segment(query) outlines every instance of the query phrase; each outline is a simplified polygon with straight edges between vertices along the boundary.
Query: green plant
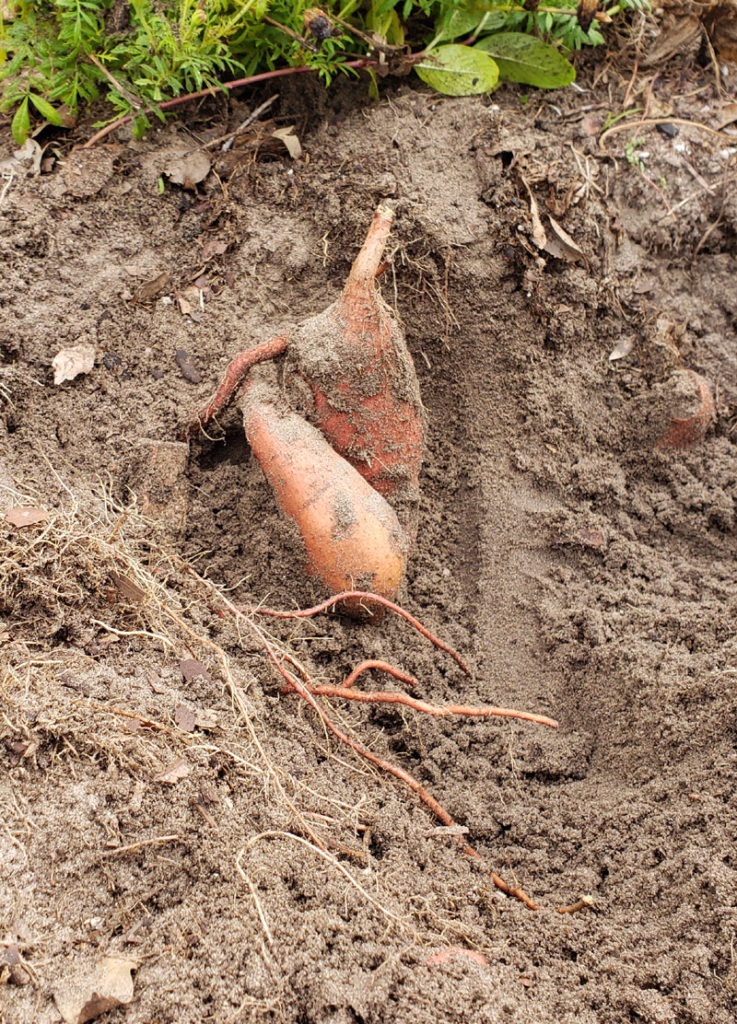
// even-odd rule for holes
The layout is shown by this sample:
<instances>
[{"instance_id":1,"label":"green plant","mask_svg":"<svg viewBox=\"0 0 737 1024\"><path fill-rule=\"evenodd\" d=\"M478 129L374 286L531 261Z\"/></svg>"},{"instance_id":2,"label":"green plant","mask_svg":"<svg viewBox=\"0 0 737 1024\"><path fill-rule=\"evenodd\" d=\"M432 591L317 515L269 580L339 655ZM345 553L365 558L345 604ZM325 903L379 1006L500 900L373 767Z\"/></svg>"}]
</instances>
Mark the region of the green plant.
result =
<instances>
[{"instance_id":1,"label":"green plant","mask_svg":"<svg viewBox=\"0 0 737 1024\"><path fill-rule=\"evenodd\" d=\"M339 73L355 73L350 61L370 55L377 43L390 66L393 54L410 49L419 75L440 91L456 95L490 91L500 78L553 89L573 80L573 70L563 54L604 41L596 21L584 32L576 17L576 0L551 0L557 6L531 12L512 0L327 0L321 13L330 29L315 36L309 29L309 12L315 0L3 0L0 10L0 109L13 110L12 133L19 145L29 135L33 116L58 125L81 106L104 97L110 109L109 119L131 114L136 134L144 131L152 116L162 118L161 102L208 87L218 87L223 78L267 72L284 67L309 66L328 84ZM604 21L625 10L642 9L648 0L620 0L603 15Z\"/></svg>"},{"instance_id":2,"label":"green plant","mask_svg":"<svg viewBox=\"0 0 737 1024\"><path fill-rule=\"evenodd\" d=\"M640 172L644 171L644 163L642 158L638 151L645 143L644 139L639 137L628 140L625 147L625 158L630 165L636 167Z\"/></svg>"}]
</instances>

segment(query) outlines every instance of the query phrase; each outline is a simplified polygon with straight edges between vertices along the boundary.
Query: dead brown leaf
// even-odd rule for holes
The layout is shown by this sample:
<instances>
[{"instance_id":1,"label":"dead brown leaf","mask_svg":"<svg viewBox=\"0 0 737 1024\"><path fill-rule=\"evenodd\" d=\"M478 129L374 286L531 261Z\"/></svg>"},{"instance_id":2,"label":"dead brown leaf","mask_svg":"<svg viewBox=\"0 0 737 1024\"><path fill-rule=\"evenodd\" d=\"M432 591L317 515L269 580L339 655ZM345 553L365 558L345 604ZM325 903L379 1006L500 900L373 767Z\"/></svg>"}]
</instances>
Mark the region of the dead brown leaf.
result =
<instances>
[{"instance_id":1,"label":"dead brown leaf","mask_svg":"<svg viewBox=\"0 0 737 1024\"><path fill-rule=\"evenodd\" d=\"M164 174L175 184L181 185L185 189L194 190L196 185L205 179L211 170L211 159L207 152L199 149L192 152L179 154L171 159L165 169Z\"/></svg>"},{"instance_id":2,"label":"dead brown leaf","mask_svg":"<svg viewBox=\"0 0 737 1024\"><path fill-rule=\"evenodd\" d=\"M279 128L272 132L272 136L282 142L288 151L292 159L298 159L302 154L302 147L299 139L294 132L294 125Z\"/></svg>"},{"instance_id":3,"label":"dead brown leaf","mask_svg":"<svg viewBox=\"0 0 737 1024\"><path fill-rule=\"evenodd\" d=\"M190 773L190 768L183 759L180 759L168 768L155 776L153 781L170 785L174 785L182 779L187 777Z\"/></svg>"},{"instance_id":4,"label":"dead brown leaf","mask_svg":"<svg viewBox=\"0 0 737 1024\"><path fill-rule=\"evenodd\" d=\"M205 665L196 659L185 659L180 662L180 670L185 681L188 682L200 676L204 677L207 681L211 681L211 677L209 672Z\"/></svg>"},{"instance_id":5,"label":"dead brown leaf","mask_svg":"<svg viewBox=\"0 0 737 1024\"><path fill-rule=\"evenodd\" d=\"M46 522L49 518L49 513L45 510L39 507L31 506L16 506L6 511L5 516L7 522L14 526L21 528L35 525L41 522Z\"/></svg>"},{"instance_id":6,"label":"dead brown leaf","mask_svg":"<svg viewBox=\"0 0 737 1024\"><path fill-rule=\"evenodd\" d=\"M84 973L67 979L54 990L54 999L65 1024L84 1024L105 1012L119 1006L127 1005L133 1000L134 988L132 972L138 968L138 962L120 957L110 956L102 959L91 973Z\"/></svg>"},{"instance_id":7,"label":"dead brown leaf","mask_svg":"<svg viewBox=\"0 0 737 1024\"><path fill-rule=\"evenodd\" d=\"M196 720L197 716L193 710L185 705L179 705L174 712L174 720L179 728L186 732L194 732L196 725Z\"/></svg>"},{"instance_id":8,"label":"dead brown leaf","mask_svg":"<svg viewBox=\"0 0 737 1024\"><path fill-rule=\"evenodd\" d=\"M529 195L530 213L532 224L532 240L538 249L544 249L547 242L547 236L540 217L539 208L537 202L527 181L521 174L520 178L524 185Z\"/></svg>"},{"instance_id":9,"label":"dead brown leaf","mask_svg":"<svg viewBox=\"0 0 737 1024\"><path fill-rule=\"evenodd\" d=\"M207 262L215 256L224 254L228 248L228 243L214 238L205 242L201 249L201 258L203 262Z\"/></svg>"},{"instance_id":10,"label":"dead brown leaf","mask_svg":"<svg viewBox=\"0 0 737 1024\"><path fill-rule=\"evenodd\" d=\"M623 336L617 343L609 354L609 361L612 362L622 359L629 355L633 348L635 340L633 336Z\"/></svg>"},{"instance_id":11,"label":"dead brown leaf","mask_svg":"<svg viewBox=\"0 0 737 1024\"><path fill-rule=\"evenodd\" d=\"M145 599L145 592L127 577L113 572L111 576L117 590L122 598L132 604L139 604Z\"/></svg>"},{"instance_id":12,"label":"dead brown leaf","mask_svg":"<svg viewBox=\"0 0 737 1024\"><path fill-rule=\"evenodd\" d=\"M684 53L688 48L700 42L701 36L701 26L699 20L691 14L665 26L649 51L641 61L642 67L658 66L676 54Z\"/></svg>"},{"instance_id":13,"label":"dead brown leaf","mask_svg":"<svg viewBox=\"0 0 737 1024\"><path fill-rule=\"evenodd\" d=\"M555 219L552 215L547 215L553 233L548 235L545 247L546 251L555 257L565 259L570 262L574 262L580 259L585 259L584 253L577 244Z\"/></svg>"},{"instance_id":14,"label":"dead brown leaf","mask_svg":"<svg viewBox=\"0 0 737 1024\"><path fill-rule=\"evenodd\" d=\"M169 287L171 280L170 274L165 271L152 280L145 283L137 290L134 296L134 300L140 303L144 303L152 301L161 295Z\"/></svg>"},{"instance_id":15,"label":"dead brown leaf","mask_svg":"<svg viewBox=\"0 0 737 1024\"><path fill-rule=\"evenodd\" d=\"M152 690L158 694L163 694L168 691L168 687L163 684L159 676L151 670L147 675L147 680Z\"/></svg>"}]
</instances>

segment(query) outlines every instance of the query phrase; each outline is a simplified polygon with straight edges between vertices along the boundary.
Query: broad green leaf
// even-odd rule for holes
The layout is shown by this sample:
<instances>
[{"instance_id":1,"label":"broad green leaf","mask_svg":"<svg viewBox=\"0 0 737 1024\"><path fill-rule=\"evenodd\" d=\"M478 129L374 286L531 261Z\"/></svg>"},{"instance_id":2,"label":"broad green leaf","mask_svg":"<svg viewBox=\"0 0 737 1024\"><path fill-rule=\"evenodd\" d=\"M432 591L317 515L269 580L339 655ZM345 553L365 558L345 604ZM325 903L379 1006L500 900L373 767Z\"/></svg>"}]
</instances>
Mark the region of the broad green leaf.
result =
<instances>
[{"instance_id":1,"label":"broad green leaf","mask_svg":"<svg viewBox=\"0 0 737 1024\"><path fill-rule=\"evenodd\" d=\"M28 106L29 102L27 96L19 106L11 122L11 131L13 138L18 145L21 147L28 137L30 129L30 119Z\"/></svg>"},{"instance_id":2,"label":"broad green leaf","mask_svg":"<svg viewBox=\"0 0 737 1024\"><path fill-rule=\"evenodd\" d=\"M484 16L482 11L456 8L438 24L436 39L440 41L455 39L464 35L470 34L477 26Z\"/></svg>"},{"instance_id":3,"label":"broad green leaf","mask_svg":"<svg viewBox=\"0 0 737 1024\"><path fill-rule=\"evenodd\" d=\"M498 67L490 57L476 49L458 44L451 44L441 46L427 54L422 63L415 65L415 69L419 77L439 93L452 96L474 95L489 92L496 86L499 75Z\"/></svg>"},{"instance_id":4,"label":"broad green leaf","mask_svg":"<svg viewBox=\"0 0 737 1024\"><path fill-rule=\"evenodd\" d=\"M475 32L479 33L497 30L503 26L508 17L507 12L485 12L479 9L460 9L456 8L446 17L441 20L437 27L437 34L435 38L438 42L455 39Z\"/></svg>"},{"instance_id":5,"label":"broad green leaf","mask_svg":"<svg viewBox=\"0 0 737 1024\"><path fill-rule=\"evenodd\" d=\"M491 56L498 66L501 79L526 84L545 89L561 88L575 80L575 69L554 47L524 33L508 32L489 36L476 43L474 48Z\"/></svg>"},{"instance_id":6,"label":"broad green leaf","mask_svg":"<svg viewBox=\"0 0 737 1024\"><path fill-rule=\"evenodd\" d=\"M63 125L63 119L57 110L45 99L30 92L29 99L39 113L45 120L54 125L59 126Z\"/></svg>"}]
</instances>

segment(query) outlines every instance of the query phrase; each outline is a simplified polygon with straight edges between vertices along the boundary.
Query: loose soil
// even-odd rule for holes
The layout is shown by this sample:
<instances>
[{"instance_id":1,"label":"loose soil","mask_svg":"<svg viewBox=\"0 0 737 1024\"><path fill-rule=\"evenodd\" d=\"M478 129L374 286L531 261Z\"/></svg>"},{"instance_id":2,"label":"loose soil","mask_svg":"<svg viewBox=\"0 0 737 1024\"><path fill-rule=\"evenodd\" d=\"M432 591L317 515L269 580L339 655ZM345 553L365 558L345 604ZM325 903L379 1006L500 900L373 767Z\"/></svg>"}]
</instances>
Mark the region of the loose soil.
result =
<instances>
[{"instance_id":1,"label":"loose soil","mask_svg":"<svg viewBox=\"0 0 737 1024\"><path fill-rule=\"evenodd\" d=\"M285 85L271 113L298 129L305 155L296 161L275 146L236 145L197 188L184 190L161 177L175 154L232 129L267 92L206 105L138 142L121 133L90 150L61 150L42 175L6 171L2 196L0 485L3 509L32 505L50 518L21 528L2 519L0 781L1 1014L8 1024L59 1022L54 994L112 954L136 961L134 1000L100 1019L130 1024L267 1021L306 1024L501 1024L729 1024L737 1013L737 645L735 631L737 335L735 141L680 123L664 134L651 124L597 138L609 112L619 113L629 76L593 84L582 74L581 90L528 97L506 87L489 98L445 99L402 82L368 107L363 83L323 93L303 80ZM222 601L295 609L323 598L246 444L235 408L220 418L223 436L179 446L176 433L210 395L233 355L317 313L336 298L379 199L397 210L382 294L402 319L420 381L428 430L419 527L401 602L472 664L472 678L394 615L372 625L326 615L307 620L232 619ZM385 658L418 677L417 696L437 703L502 704L547 714L561 722L558 731L515 721L430 718L397 706L329 704L333 718L369 748L415 774L462 826L484 862L469 860L413 793L336 742L299 698L285 694L251 621L323 682L337 683L363 658ZM721 106L711 73L676 72L637 82L628 102L671 117L710 125ZM680 369L702 373L716 398L716 420L703 440L685 449L656 448L676 409ZM55 387L50 362L62 348L93 345L95 369ZM551 239L550 214L567 234L554 254L535 247L530 196ZM536 913L493 888L491 868L537 901ZM376 671L363 688L402 688ZM592 907L559 914L584 895Z\"/></svg>"}]
</instances>

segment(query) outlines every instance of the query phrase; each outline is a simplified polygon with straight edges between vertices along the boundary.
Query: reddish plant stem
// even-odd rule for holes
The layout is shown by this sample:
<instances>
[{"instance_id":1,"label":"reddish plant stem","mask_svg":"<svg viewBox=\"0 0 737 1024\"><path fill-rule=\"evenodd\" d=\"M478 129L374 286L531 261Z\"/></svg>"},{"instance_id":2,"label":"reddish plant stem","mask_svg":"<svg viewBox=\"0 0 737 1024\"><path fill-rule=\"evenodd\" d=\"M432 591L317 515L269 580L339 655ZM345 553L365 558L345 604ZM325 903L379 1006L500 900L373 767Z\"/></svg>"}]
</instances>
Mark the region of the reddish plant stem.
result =
<instances>
[{"instance_id":1,"label":"reddish plant stem","mask_svg":"<svg viewBox=\"0 0 737 1024\"><path fill-rule=\"evenodd\" d=\"M394 666L387 662L379 660L365 660L354 668L342 684L344 688L349 688L354 684L360 675L366 671L373 669L384 671L400 681L412 686L418 685L417 679L413 676Z\"/></svg>"},{"instance_id":2,"label":"reddish plant stem","mask_svg":"<svg viewBox=\"0 0 737 1024\"><path fill-rule=\"evenodd\" d=\"M229 91L242 87L252 85L279 77L314 71L313 67L301 66L294 68L282 68L241 79L220 83L217 88ZM219 94L215 86L192 93L186 94L158 104L158 110L167 110L190 101ZM83 144L82 148L90 148L117 129L130 122L137 115L127 114L101 129ZM345 63L343 67L358 69L377 65L377 61L369 59L359 59Z\"/></svg>"},{"instance_id":3,"label":"reddish plant stem","mask_svg":"<svg viewBox=\"0 0 737 1024\"><path fill-rule=\"evenodd\" d=\"M279 610L257 607L248 610L253 614L259 614L281 619L298 618L309 618L326 611L342 601L352 599L378 603L402 617L415 629L438 648L448 654L468 676L472 676L471 670L456 651L446 643L435 636L413 616L400 606L382 596L366 591L353 590L340 593L331 597L312 608L289 611Z\"/></svg>"},{"instance_id":4,"label":"reddish plant stem","mask_svg":"<svg viewBox=\"0 0 737 1024\"><path fill-rule=\"evenodd\" d=\"M371 693L342 686L308 683L307 687L312 694L335 697L367 703L401 704L428 715L438 717L458 716L477 717L508 717L556 728L559 724L549 717L522 711L494 706L486 707L479 707L460 705L434 705L402 693L382 691Z\"/></svg>"},{"instance_id":5,"label":"reddish plant stem","mask_svg":"<svg viewBox=\"0 0 737 1024\"><path fill-rule=\"evenodd\" d=\"M203 408L179 435L181 440L187 440L195 436L210 420L224 409L232 400L250 368L259 363L279 356L286 350L289 334L285 334L258 345L238 355L229 365L215 395L207 406Z\"/></svg>"}]
</instances>

